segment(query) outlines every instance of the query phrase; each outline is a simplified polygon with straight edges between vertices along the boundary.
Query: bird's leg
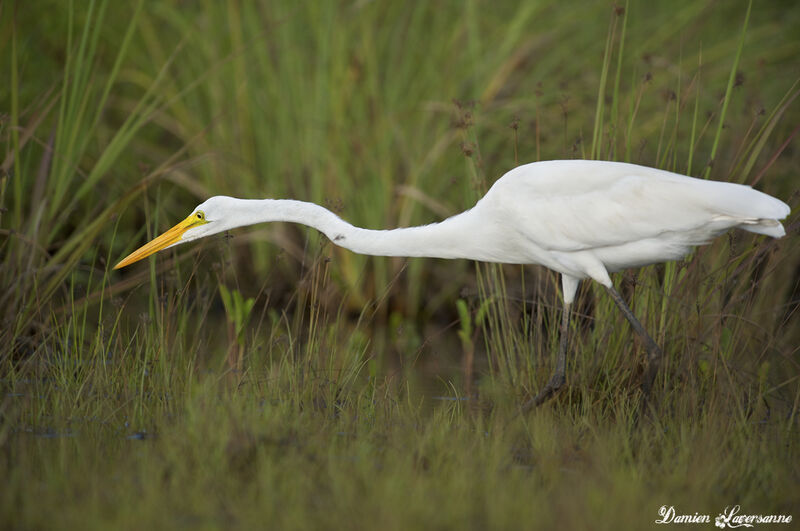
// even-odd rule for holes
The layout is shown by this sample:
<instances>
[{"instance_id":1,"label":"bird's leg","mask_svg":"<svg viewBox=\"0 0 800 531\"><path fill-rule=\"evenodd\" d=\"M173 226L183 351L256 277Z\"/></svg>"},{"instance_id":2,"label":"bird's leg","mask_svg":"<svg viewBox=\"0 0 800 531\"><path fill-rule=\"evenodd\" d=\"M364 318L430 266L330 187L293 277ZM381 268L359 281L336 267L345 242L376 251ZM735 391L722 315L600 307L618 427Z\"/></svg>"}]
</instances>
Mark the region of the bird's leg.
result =
<instances>
[{"instance_id":1,"label":"bird's leg","mask_svg":"<svg viewBox=\"0 0 800 531\"><path fill-rule=\"evenodd\" d=\"M568 336L569 322L571 310L571 303L565 303L563 309L561 322L559 347L557 355L555 371L547 385L533 398L527 402L522 407L522 413L542 404L554 396L555 394L565 383L566 352L568 344Z\"/></svg>"},{"instance_id":2,"label":"bird's leg","mask_svg":"<svg viewBox=\"0 0 800 531\"><path fill-rule=\"evenodd\" d=\"M622 297L612 285L608 285L607 289L612 298L636 332L642 339L645 343L648 355L648 364L642 382L642 389L645 397L649 397L650 392L659 366L663 355L662 351L659 347L646 331L643 326L634 315L632 311Z\"/></svg>"}]
</instances>

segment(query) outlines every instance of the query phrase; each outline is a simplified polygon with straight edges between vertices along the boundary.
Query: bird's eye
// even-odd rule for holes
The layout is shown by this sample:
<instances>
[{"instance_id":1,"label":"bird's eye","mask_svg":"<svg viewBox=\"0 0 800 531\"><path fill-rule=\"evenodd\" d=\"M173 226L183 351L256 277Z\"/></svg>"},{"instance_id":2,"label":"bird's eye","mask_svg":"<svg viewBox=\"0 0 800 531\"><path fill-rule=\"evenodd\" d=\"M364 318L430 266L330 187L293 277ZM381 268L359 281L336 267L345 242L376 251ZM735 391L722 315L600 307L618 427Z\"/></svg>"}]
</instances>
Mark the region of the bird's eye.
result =
<instances>
[{"instance_id":1,"label":"bird's eye","mask_svg":"<svg viewBox=\"0 0 800 531\"><path fill-rule=\"evenodd\" d=\"M196 214L196 218L199 220L203 220L204 218L205 217L203 212L197 212Z\"/></svg>"}]
</instances>

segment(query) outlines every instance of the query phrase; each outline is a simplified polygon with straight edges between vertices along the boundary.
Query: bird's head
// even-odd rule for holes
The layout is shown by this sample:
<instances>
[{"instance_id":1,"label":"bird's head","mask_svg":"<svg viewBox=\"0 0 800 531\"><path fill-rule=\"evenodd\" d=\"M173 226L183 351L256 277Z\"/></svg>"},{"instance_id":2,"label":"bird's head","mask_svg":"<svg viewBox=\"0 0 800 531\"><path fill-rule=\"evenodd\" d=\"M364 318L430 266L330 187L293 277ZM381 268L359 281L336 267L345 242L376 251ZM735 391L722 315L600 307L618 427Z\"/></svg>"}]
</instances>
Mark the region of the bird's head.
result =
<instances>
[{"instance_id":1,"label":"bird's head","mask_svg":"<svg viewBox=\"0 0 800 531\"><path fill-rule=\"evenodd\" d=\"M161 250L183 243L201 238L227 230L235 226L231 221L236 210L236 199L224 196L215 196L198 205L187 218L148 243L133 252L113 267L119 269L136 262Z\"/></svg>"}]
</instances>

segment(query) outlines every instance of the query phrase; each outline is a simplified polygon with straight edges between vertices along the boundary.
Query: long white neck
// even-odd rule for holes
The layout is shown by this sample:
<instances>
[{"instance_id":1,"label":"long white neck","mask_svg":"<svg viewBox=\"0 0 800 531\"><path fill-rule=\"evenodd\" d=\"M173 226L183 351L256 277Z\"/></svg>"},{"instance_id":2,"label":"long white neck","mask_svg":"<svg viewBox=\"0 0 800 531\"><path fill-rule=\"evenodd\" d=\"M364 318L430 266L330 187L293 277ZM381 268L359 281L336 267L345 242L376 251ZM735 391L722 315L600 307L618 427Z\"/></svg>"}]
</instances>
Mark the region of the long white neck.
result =
<instances>
[{"instance_id":1,"label":"long white neck","mask_svg":"<svg viewBox=\"0 0 800 531\"><path fill-rule=\"evenodd\" d=\"M485 239L486 227L481 225L470 210L435 224L389 230L373 230L356 227L343 220L328 210L316 204L294 200L256 200L238 199L236 205L236 218L240 221L237 226L276 221L293 222L310 226L325 234L335 244L361 254L371 255L446 258L465 258L479 260L494 261L486 253Z\"/></svg>"}]
</instances>

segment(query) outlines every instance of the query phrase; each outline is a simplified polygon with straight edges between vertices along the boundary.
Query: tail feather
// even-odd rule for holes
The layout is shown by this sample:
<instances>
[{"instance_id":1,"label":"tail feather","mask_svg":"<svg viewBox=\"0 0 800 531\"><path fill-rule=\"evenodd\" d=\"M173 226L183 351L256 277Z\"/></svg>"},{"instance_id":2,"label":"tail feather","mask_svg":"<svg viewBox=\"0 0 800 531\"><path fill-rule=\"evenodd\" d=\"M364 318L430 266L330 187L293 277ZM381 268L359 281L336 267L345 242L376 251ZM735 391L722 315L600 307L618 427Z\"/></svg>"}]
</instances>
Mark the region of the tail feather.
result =
<instances>
[{"instance_id":1,"label":"tail feather","mask_svg":"<svg viewBox=\"0 0 800 531\"><path fill-rule=\"evenodd\" d=\"M736 221L739 228L751 232L779 238L785 235L785 230L780 221L790 215L790 207L782 201L774 197L744 185L732 184L726 184L725 193L720 193L711 200L719 213L715 218L729 218ZM719 192L724 192L720 188Z\"/></svg>"},{"instance_id":2,"label":"tail feather","mask_svg":"<svg viewBox=\"0 0 800 531\"><path fill-rule=\"evenodd\" d=\"M786 233L782 224L778 221L774 219L764 219L762 218L750 223L745 222L738 227L742 229L751 232L765 235L777 238L783 237Z\"/></svg>"}]
</instances>

